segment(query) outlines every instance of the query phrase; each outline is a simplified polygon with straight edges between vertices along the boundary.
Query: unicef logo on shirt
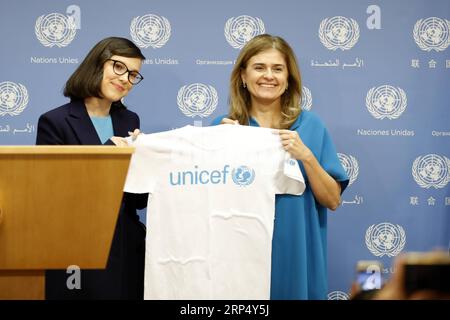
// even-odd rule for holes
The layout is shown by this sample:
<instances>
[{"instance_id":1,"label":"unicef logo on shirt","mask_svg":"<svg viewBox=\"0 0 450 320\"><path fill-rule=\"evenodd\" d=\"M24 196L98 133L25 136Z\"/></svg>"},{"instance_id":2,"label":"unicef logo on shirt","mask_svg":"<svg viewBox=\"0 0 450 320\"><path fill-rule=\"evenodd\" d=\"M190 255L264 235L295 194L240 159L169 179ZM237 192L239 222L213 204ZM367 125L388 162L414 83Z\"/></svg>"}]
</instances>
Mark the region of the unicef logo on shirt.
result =
<instances>
[{"instance_id":1,"label":"unicef logo on shirt","mask_svg":"<svg viewBox=\"0 0 450 320\"><path fill-rule=\"evenodd\" d=\"M335 16L335 17L323 19L319 27L319 37L321 42L327 49L335 51L336 49L347 50L351 49L357 42L360 34L359 27L358 23L354 19L341 16Z\"/></svg>"},{"instance_id":2,"label":"unicef logo on shirt","mask_svg":"<svg viewBox=\"0 0 450 320\"><path fill-rule=\"evenodd\" d=\"M142 48L147 48L150 46L153 48L159 48L165 45L169 39L171 34L171 26L169 21L165 17L152 14L148 14L143 16L138 16L133 19L130 26L130 34L135 44Z\"/></svg>"},{"instance_id":3,"label":"unicef logo on shirt","mask_svg":"<svg viewBox=\"0 0 450 320\"><path fill-rule=\"evenodd\" d=\"M230 179L230 175L231 173L231 178L236 185L241 186L248 186L255 180L255 171L247 166L240 166L230 171L230 165L226 164L221 169L207 170L201 168L196 164L193 169L189 170L169 172L168 179L169 184L173 186L206 185L217 185L221 184L226 185Z\"/></svg>"},{"instance_id":4,"label":"unicef logo on shirt","mask_svg":"<svg viewBox=\"0 0 450 320\"><path fill-rule=\"evenodd\" d=\"M29 100L28 93L26 87L21 84L17 84L13 82L6 81L0 83L0 117L8 114L12 116L19 115L25 109L27 105Z\"/></svg>"},{"instance_id":5,"label":"unicef logo on shirt","mask_svg":"<svg viewBox=\"0 0 450 320\"><path fill-rule=\"evenodd\" d=\"M399 225L394 226L393 224L389 223L381 223L377 225L372 225L367 229L365 237L365 241L366 245L370 252L376 256L381 257L385 255L392 257L398 255L404 247L406 242L406 237L404 229Z\"/></svg>"},{"instance_id":6,"label":"unicef logo on shirt","mask_svg":"<svg viewBox=\"0 0 450 320\"><path fill-rule=\"evenodd\" d=\"M337 153L339 159L349 178L349 182L348 186L349 186L356 180L359 173L359 166L358 162L354 156L341 153Z\"/></svg>"},{"instance_id":7,"label":"unicef logo on shirt","mask_svg":"<svg viewBox=\"0 0 450 320\"><path fill-rule=\"evenodd\" d=\"M52 14L44 15L40 16L36 21L35 26L35 33L37 38L41 43L43 45L47 47L52 47L56 45L58 47L64 47L71 43L76 35L76 31L77 27L73 17L67 17L62 14L58 13L50 13Z\"/></svg>"},{"instance_id":8,"label":"unicef logo on shirt","mask_svg":"<svg viewBox=\"0 0 450 320\"><path fill-rule=\"evenodd\" d=\"M252 169L246 166L240 166L238 167L233 169L231 175L232 173L232 179L234 183L240 186L247 186L251 184L254 181L255 177L255 171Z\"/></svg>"},{"instance_id":9,"label":"unicef logo on shirt","mask_svg":"<svg viewBox=\"0 0 450 320\"><path fill-rule=\"evenodd\" d=\"M450 21L442 19L435 17L430 17L425 20L421 19L417 21L414 27L413 32L413 36L416 43L419 47L421 49L428 52L432 50L439 51L444 51L448 46L450 42Z\"/></svg>"},{"instance_id":10,"label":"unicef logo on shirt","mask_svg":"<svg viewBox=\"0 0 450 320\"><path fill-rule=\"evenodd\" d=\"M250 40L254 37L261 34L265 34L265 29L263 21L259 18L255 18L247 15L242 15L235 18L233 17L227 20L224 29L224 34L227 41L233 48L240 49Z\"/></svg>"},{"instance_id":11,"label":"unicef logo on shirt","mask_svg":"<svg viewBox=\"0 0 450 320\"><path fill-rule=\"evenodd\" d=\"M202 117L206 117L210 115L216 108L218 104L218 95L216 90L214 87L205 85L201 83L195 83L190 85L181 87L178 92L177 99L177 103L179 107L183 114L189 117L199 116Z\"/></svg>"},{"instance_id":12,"label":"unicef logo on shirt","mask_svg":"<svg viewBox=\"0 0 450 320\"><path fill-rule=\"evenodd\" d=\"M407 104L407 98L405 92L401 88L388 85L383 85L378 87L374 87L369 90L366 97L366 106L368 110L374 118L379 119L389 118L390 120L399 118L401 114L405 111Z\"/></svg>"},{"instance_id":13,"label":"unicef logo on shirt","mask_svg":"<svg viewBox=\"0 0 450 320\"><path fill-rule=\"evenodd\" d=\"M302 88L301 105L301 109L303 110L307 110L307 111L311 110L312 104L312 97L311 92L307 87L303 86Z\"/></svg>"},{"instance_id":14,"label":"unicef logo on shirt","mask_svg":"<svg viewBox=\"0 0 450 320\"><path fill-rule=\"evenodd\" d=\"M440 156L436 154L427 154L429 155L421 156L417 157L413 163L412 170L412 174L414 179L419 186L427 189L432 187L436 189L445 187L450 180L450 159L444 156Z\"/></svg>"}]
</instances>

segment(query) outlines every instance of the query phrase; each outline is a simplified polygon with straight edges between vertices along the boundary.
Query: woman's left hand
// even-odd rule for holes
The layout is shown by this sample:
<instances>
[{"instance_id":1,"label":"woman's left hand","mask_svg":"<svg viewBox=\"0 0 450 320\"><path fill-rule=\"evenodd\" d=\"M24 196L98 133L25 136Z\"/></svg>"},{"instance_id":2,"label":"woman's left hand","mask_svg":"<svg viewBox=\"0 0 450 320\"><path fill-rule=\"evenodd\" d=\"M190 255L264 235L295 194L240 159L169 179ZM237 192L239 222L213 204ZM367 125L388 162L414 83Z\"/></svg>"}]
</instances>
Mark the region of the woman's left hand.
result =
<instances>
[{"instance_id":1,"label":"woman's left hand","mask_svg":"<svg viewBox=\"0 0 450 320\"><path fill-rule=\"evenodd\" d=\"M296 131L284 130L278 130L284 149L290 153L294 158L302 162L307 178L315 199L323 206L335 211L341 202L340 195L341 189L340 185L331 175L326 172L309 148L305 145Z\"/></svg>"},{"instance_id":2,"label":"woman's left hand","mask_svg":"<svg viewBox=\"0 0 450 320\"><path fill-rule=\"evenodd\" d=\"M109 139L117 146L127 146L129 145L126 139L122 137L121 137L114 136ZM139 129L135 129L133 132L129 131L128 133L131 138L132 138L132 142L136 140L138 135L142 133L140 131Z\"/></svg>"},{"instance_id":3,"label":"woman's left hand","mask_svg":"<svg viewBox=\"0 0 450 320\"><path fill-rule=\"evenodd\" d=\"M278 134L280 135L282 144L284 149L290 153L294 158L301 161L305 160L313 154L308 147L304 144L299 135L296 131L286 130L278 130Z\"/></svg>"}]
</instances>

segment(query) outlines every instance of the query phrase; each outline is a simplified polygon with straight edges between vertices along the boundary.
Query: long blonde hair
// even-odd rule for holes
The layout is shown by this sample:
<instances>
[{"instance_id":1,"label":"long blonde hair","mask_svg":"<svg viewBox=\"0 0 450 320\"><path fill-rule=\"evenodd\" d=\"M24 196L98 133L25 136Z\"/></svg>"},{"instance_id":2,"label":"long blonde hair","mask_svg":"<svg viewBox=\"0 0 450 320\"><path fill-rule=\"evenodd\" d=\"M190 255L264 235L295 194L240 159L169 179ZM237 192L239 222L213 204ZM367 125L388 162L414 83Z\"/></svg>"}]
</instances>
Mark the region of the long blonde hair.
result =
<instances>
[{"instance_id":1,"label":"long blonde hair","mask_svg":"<svg viewBox=\"0 0 450 320\"><path fill-rule=\"evenodd\" d=\"M301 77L295 54L290 46L283 38L267 34L263 34L255 37L248 42L240 52L232 71L230 80L229 113L228 117L234 120L238 120L240 124L248 125L250 116L249 113L251 105L251 99L249 91L243 85L241 75L241 71L245 69L249 60L254 56L264 51L272 48L277 50L284 55L287 64L288 74L288 87L281 97L281 116L280 127L283 129L288 129L301 113L300 103L301 101Z\"/></svg>"}]
</instances>

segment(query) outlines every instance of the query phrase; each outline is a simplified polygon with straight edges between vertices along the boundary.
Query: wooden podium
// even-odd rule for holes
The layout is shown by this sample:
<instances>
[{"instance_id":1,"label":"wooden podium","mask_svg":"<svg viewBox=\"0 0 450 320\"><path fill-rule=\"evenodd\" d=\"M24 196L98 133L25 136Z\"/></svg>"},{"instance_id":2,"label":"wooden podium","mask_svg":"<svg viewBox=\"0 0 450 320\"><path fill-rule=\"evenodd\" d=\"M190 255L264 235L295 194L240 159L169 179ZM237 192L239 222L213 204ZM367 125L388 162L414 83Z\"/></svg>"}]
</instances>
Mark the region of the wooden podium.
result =
<instances>
[{"instance_id":1,"label":"wooden podium","mask_svg":"<svg viewBox=\"0 0 450 320\"><path fill-rule=\"evenodd\" d=\"M123 190L130 159L134 149L130 147L88 146L0 146L0 299L45 299L45 269L65 269L72 264L84 269L105 269L123 194Z\"/></svg>"}]
</instances>

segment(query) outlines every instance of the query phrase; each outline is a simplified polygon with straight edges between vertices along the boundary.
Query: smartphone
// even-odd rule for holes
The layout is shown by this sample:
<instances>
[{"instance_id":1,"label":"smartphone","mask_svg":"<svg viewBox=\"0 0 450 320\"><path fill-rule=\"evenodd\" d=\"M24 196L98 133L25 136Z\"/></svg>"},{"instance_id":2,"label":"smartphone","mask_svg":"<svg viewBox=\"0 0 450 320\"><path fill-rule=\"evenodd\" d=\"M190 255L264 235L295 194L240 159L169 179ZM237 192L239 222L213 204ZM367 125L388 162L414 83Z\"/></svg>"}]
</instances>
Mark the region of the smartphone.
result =
<instances>
[{"instance_id":1,"label":"smartphone","mask_svg":"<svg viewBox=\"0 0 450 320\"><path fill-rule=\"evenodd\" d=\"M404 275L405 281L405 289L407 293L420 290L429 290L438 291L446 294L450 293L450 255L443 251L441 252L426 252L428 253L413 252L407 253L405 259Z\"/></svg>"},{"instance_id":2,"label":"smartphone","mask_svg":"<svg viewBox=\"0 0 450 320\"><path fill-rule=\"evenodd\" d=\"M377 290L382 288L383 283L383 275L382 277L383 266L382 262L375 260L361 260L357 262L356 269L356 281L361 291Z\"/></svg>"}]
</instances>

